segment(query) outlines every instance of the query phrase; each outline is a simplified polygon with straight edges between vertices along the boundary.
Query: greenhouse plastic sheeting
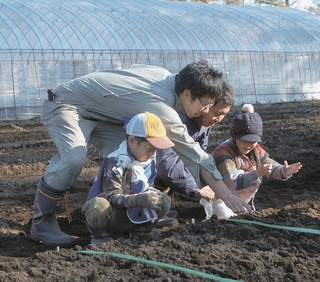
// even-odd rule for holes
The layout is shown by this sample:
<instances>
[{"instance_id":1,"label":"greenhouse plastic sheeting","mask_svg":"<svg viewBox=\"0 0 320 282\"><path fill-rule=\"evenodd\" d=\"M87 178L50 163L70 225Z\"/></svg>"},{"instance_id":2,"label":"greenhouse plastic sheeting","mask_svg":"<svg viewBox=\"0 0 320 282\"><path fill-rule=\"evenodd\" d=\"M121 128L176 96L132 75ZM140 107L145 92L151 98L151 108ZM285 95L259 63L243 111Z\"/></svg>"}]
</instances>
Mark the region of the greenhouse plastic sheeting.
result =
<instances>
[{"instance_id":1,"label":"greenhouse plastic sheeting","mask_svg":"<svg viewBox=\"0 0 320 282\"><path fill-rule=\"evenodd\" d=\"M0 36L0 119L29 118L40 115L42 104L48 88L53 88L65 81L87 73L110 68L123 68L137 63L163 66L172 72L177 72L188 63L203 59L208 60L213 66L222 71L235 90L236 104L249 103L274 103L284 101L320 99L320 19L314 15L294 9L255 6L224 5L171 1L143 0L105 1L101 0L67 1L30 0L26 1L12 0L8 1L0 0L1 31Z\"/></svg>"}]
</instances>

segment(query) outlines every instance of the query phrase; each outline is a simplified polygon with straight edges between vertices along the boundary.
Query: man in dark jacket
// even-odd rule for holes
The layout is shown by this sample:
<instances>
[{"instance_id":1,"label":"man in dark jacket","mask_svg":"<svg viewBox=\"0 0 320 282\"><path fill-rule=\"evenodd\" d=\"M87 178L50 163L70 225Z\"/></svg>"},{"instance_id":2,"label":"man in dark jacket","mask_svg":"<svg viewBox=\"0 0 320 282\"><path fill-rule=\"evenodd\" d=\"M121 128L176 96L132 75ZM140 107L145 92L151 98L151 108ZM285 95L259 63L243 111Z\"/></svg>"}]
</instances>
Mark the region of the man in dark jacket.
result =
<instances>
[{"instance_id":1,"label":"man in dark jacket","mask_svg":"<svg viewBox=\"0 0 320 282\"><path fill-rule=\"evenodd\" d=\"M174 151L171 148L163 150L157 150L157 169L158 173L157 178L158 183L162 186L170 187L170 191L173 191L191 196L195 196L196 195L209 201L214 198L214 192L203 184L204 187L199 187L192 175L187 168L184 163ZM204 151L208 151L209 135L211 130L214 125L222 121L225 116L230 110L234 103L234 97L233 90L229 84L226 84L221 96L216 99L214 106L211 107L209 111L196 118L189 118L183 110L178 112L182 122L186 125L190 136L198 143Z\"/></svg>"}]
</instances>

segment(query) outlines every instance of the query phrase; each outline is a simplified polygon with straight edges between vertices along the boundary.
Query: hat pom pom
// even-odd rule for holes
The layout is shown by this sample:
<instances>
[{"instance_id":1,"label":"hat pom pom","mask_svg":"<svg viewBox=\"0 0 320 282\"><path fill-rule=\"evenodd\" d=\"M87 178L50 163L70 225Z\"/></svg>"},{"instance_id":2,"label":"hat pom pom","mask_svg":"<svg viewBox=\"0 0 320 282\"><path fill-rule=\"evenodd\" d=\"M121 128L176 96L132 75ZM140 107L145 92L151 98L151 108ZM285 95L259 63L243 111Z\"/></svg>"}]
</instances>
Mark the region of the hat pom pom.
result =
<instances>
[{"instance_id":1,"label":"hat pom pom","mask_svg":"<svg viewBox=\"0 0 320 282\"><path fill-rule=\"evenodd\" d=\"M242 108L242 111L246 113L252 113L254 112L254 108L252 104L244 104Z\"/></svg>"}]
</instances>

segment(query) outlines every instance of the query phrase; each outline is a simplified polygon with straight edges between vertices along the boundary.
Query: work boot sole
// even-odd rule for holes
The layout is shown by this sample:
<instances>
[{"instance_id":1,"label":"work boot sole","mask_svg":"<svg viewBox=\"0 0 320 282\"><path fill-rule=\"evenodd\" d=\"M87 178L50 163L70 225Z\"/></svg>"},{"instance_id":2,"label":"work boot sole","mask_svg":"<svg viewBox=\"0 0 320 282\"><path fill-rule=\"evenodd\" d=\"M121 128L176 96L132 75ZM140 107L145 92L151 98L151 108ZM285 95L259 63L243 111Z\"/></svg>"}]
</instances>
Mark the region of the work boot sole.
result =
<instances>
[{"instance_id":1,"label":"work boot sole","mask_svg":"<svg viewBox=\"0 0 320 282\"><path fill-rule=\"evenodd\" d=\"M34 229L32 228L30 236L31 236L32 240L36 241L37 242L42 243L49 246L60 246L65 247L74 246L78 237L65 234L64 235L54 236L50 235L42 236L36 233Z\"/></svg>"}]
</instances>

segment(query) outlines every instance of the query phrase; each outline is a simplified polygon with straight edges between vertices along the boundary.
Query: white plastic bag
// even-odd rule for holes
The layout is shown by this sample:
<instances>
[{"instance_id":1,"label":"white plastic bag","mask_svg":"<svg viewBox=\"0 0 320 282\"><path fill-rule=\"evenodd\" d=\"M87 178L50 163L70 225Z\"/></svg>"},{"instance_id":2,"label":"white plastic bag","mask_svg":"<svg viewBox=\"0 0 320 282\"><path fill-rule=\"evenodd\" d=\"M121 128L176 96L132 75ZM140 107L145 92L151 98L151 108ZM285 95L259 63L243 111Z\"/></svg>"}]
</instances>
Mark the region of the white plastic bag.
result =
<instances>
[{"instance_id":1,"label":"white plastic bag","mask_svg":"<svg viewBox=\"0 0 320 282\"><path fill-rule=\"evenodd\" d=\"M211 201L213 202L208 202L208 201L202 198L200 200L200 204L203 205L206 213L206 220L210 219L214 214L216 215L218 219L227 219L231 217L231 216L235 216L235 215L231 209L226 206L224 202L220 199L216 200Z\"/></svg>"}]
</instances>

